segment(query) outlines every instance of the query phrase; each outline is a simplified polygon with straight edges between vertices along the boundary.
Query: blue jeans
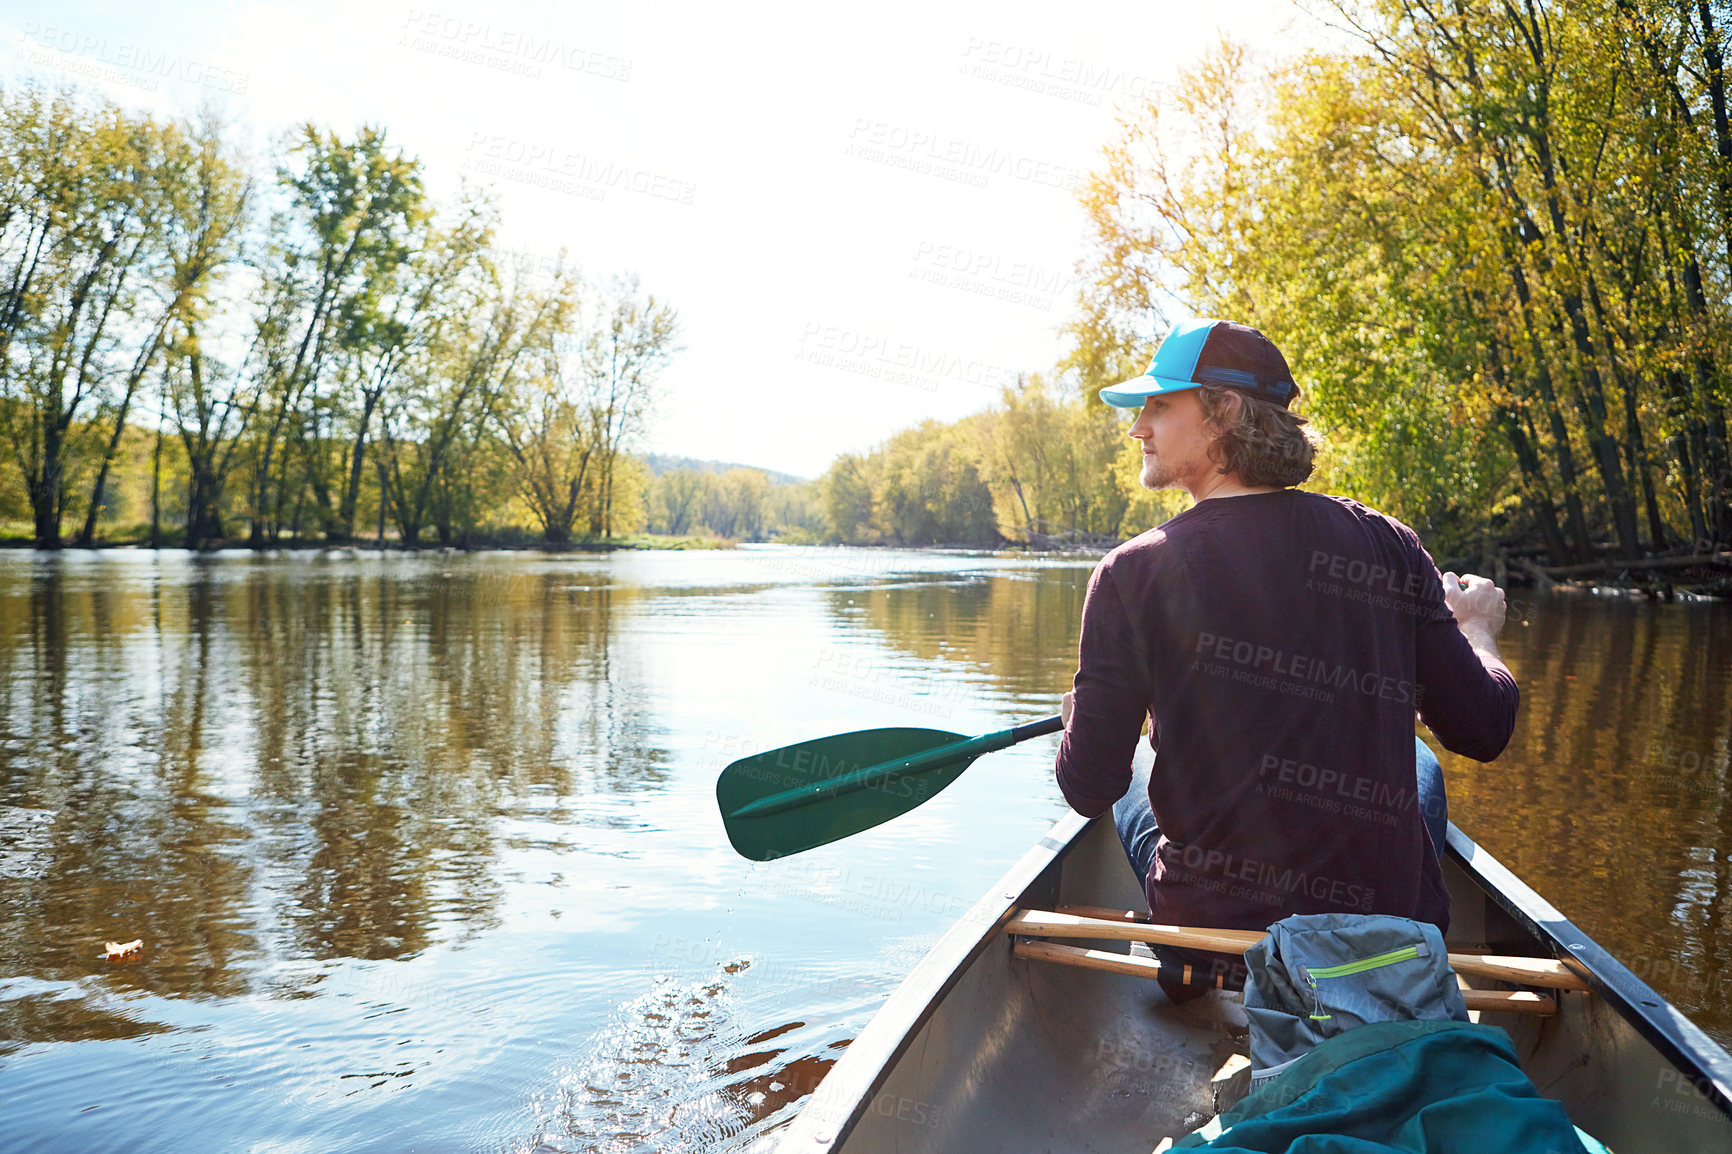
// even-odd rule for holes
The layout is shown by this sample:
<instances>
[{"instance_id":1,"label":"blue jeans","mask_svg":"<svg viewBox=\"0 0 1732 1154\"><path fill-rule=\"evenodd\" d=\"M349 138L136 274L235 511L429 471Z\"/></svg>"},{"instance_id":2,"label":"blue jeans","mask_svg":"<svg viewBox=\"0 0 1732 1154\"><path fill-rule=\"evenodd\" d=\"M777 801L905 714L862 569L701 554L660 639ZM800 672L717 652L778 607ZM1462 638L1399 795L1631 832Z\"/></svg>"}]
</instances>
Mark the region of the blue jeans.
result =
<instances>
[{"instance_id":1,"label":"blue jeans","mask_svg":"<svg viewBox=\"0 0 1732 1154\"><path fill-rule=\"evenodd\" d=\"M1140 768L1134 770L1130 790L1113 807L1113 817L1121 842L1138 877L1146 880L1153 862L1160 833L1150 806L1148 774ZM1447 829L1447 803L1439 760L1422 739L1416 738L1417 793L1423 818L1437 856L1441 861Z\"/></svg>"}]
</instances>

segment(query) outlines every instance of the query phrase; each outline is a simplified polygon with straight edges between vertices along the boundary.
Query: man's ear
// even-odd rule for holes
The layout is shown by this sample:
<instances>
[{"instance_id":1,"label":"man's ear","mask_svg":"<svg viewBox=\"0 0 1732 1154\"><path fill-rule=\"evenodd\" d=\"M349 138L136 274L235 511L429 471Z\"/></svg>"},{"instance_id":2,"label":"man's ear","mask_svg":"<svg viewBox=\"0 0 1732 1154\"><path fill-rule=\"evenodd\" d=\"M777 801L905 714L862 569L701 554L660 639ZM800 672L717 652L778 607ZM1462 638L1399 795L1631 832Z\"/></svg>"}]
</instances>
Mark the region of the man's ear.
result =
<instances>
[{"instance_id":1,"label":"man's ear","mask_svg":"<svg viewBox=\"0 0 1732 1154\"><path fill-rule=\"evenodd\" d=\"M1227 469L1219 454L1221 442L1230 430L1239 420L1244 409L1245 399L1237 390L1222 389L1217 407L1206 411L1205 424L1211 435L1206 452L1208 459L1219 467L1224 474Z\"/></svg>"},{"instance_id":2,"label":"man's ear","mask_svg":"<svg viewBox=\"0 0 1732 1154\"><path fill-rule=\"evenodd\" d=\"M1204 423L1216 440L1225 435L1239 420L1244 407L1244 398L1236 390L1221 389L1215 404L1204 409Z\"/></svg>"},{"instance_id":3,"label":"man's ear","mask_svg":"<svg viewBox=\"0 0 1732 1154\"><path fill-rule=\"evenodd\" d=\"M1217 415L1216 425L1218 433L1224 433L1238 423L1245 408L1246 401L1242 393L1234 389L1225 389L1222 395L1223 404Z\"/></svg>"}]
</instances>

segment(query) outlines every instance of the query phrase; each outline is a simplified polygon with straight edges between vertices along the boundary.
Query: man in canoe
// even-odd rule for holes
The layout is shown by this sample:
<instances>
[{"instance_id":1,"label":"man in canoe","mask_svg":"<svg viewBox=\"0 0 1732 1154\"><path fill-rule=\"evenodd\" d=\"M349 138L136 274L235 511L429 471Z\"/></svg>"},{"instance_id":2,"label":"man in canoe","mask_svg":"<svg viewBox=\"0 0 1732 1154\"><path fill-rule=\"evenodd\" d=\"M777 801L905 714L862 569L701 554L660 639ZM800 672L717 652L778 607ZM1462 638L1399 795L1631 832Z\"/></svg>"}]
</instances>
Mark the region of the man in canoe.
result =
<instances>
[{"instance_id":1,"label":"man in canoe","mask_svg":"<svg viewBox=\"0 0 1732 1154\"><path fill-rule=\"evenodd\" d=\"M1223 321L1197 319L1173 328L1144 376L1101 391L1108 404L1142 410L1128 433L1143 444L1142 485L1189 492L1194 507L1113 550L1091 577L1083 614L1078 673L1064 704L1066 730L1057 758L1057 780L1071 808L1088 817L1111 810L1156 923L1261 930L1292 913L1390 913L1447 928L1450 908L1439 864L1446 818L1439 762L1413 731L1416 712L1444 748L1486 762L1501 754L1513 730L1519 690L1494 645L1505 614L1502 592L1484 578L1440 573L1411 528L1355 501L1296 490L1311 473L1318 437L1289 406L1299 392L1279 349L1256 329ZM1156 755L1147 781L1133 781L1132 759L1145 719Z\"/></svg>"}]
</instances>

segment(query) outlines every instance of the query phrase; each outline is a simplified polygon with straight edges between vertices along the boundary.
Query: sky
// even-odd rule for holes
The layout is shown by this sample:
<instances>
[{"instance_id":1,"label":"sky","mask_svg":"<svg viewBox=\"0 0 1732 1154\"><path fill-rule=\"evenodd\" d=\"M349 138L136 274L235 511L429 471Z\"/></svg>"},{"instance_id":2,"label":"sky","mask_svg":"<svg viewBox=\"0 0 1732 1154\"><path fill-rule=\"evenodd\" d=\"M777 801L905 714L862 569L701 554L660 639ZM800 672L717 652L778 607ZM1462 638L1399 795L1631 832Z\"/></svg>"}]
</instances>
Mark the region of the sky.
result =
<instances>
[{"instance_id":1,"label":"sky","mask_svg":"<svg viewBox=\"0 0 1732 1154\"><path fill-rule=\"evenodd\" d=\"M1046 371L1058 360L1088 235L1075 190L1117 132L1117 116L1163 90L1224 35L1277 55L1321 33L1289 0L994 5L895 1L869 5L751 5L725 0L597 5L534 0L494 3L287 2L0 0L0 77L75 85L131 106L180 115L215 107L264 160L272 138L307 120L346 134L369 122L425 164L428 187L447 204L465 179L494 188L502 215L499 240L525 268L548 268L562 250L595 282L626 272L679 311L683 347L659 383L643 449L817 477L839 453L863 451L928 418L947 422L987 407L1016 373Z\"/></svg>"}]
</instances>

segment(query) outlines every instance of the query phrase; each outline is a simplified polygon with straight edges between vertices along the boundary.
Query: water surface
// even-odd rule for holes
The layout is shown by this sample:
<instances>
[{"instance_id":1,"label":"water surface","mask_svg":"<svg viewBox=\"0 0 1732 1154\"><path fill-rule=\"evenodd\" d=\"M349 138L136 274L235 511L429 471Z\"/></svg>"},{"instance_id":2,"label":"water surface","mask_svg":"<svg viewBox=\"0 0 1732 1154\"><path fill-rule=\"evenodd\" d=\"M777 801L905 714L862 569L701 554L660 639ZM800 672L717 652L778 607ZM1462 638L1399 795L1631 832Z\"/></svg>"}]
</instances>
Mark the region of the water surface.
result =
<instances>
[{"instance_id":1,"label":"water surface","mask_svg":"<svg viewBox=\"0 0 1732 1154\"><path fill-rule=\"evenodd\" d=\"M724 552L596 555L0 554L0 1102L0 1150L745 1150L774 1134L913 962L1064 809L1050 775L1052 738L986 758L923 808L882 828L783 862L746 863L730 850L713 805L715 774L743 754L826 733L891 724L975 733L1052 713L1072 670L1087 563L775 547ZM1722 1041L1732 1039L1728 739L1732 732L1732 615L1724 606L1668 606L1575 596L1521 602L1503 641L1525 699L1512 750L1491 767L1446 758L1457 822ZM105 941L145 941L137 957L104 962Z\"/></svg>"}]
</instances>

